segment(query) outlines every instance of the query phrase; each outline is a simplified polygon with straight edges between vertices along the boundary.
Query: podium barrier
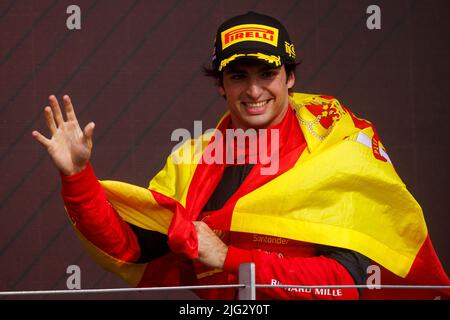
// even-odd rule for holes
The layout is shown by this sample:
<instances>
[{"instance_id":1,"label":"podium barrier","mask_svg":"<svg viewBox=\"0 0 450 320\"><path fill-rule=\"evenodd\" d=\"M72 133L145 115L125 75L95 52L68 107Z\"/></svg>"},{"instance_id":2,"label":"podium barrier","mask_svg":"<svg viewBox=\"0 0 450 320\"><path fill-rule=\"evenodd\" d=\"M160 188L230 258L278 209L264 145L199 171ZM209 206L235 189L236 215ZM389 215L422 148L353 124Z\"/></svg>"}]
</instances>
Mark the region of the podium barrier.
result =
<instances>
[{"instance_id":1,"label":"podium barrier","mask_svg":"<svg viewBox=\"0 0 450 320\"><path fill-rule=\"evenodd\" d=\"M6 291L0 292L0 297L5 296L47 295L70 294L114 293L161 291L186 290L219 289L235 288L239 289L238 300L256 300L256 288L278 288L317 289L333 289L356 288L379 289L414 289L418 290L425 289L446 289L450 290L450 286L405 285L316 285L312 286L298 285L286 285L256 284L255 279L255 267L254 263L242 263L239 268L239 284L219 285L185 286L159 287L137 288L121 288L99 289L83 289L61 290L48 290L26 291Z\"/></svg>"}]
</instances>

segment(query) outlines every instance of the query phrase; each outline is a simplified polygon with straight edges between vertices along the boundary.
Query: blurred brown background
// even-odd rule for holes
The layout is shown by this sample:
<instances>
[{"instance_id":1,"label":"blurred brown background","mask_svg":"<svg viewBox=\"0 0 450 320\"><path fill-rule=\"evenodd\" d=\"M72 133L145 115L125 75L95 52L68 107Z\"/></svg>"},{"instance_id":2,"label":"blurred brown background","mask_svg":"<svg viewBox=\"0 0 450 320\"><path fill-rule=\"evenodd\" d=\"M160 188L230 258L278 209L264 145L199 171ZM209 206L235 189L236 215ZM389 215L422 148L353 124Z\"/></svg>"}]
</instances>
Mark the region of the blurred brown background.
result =
<instances>
[{"instance_id":1,"label":"blurred brown background","mask_svg":"<svg viewBox=\"0 0 450 320\"><path fill-rule=\"evenodd\" d=\"M204 120L204 129L212 127L225 109L225 103L218 95L211 81L202 75L201 66L209 63L216 29L224 19L251 10L272 15L284 22L296 47L297 56L304 60L297 73L296 91L334 95L359 116L373 121L398 172L422 207L434 246L446 270L450 272L448 185L450 174L448 165L450 112L447 98L450 69L448 36L450 29L448 0L391 1L341 0L269 0L207 1L84 0L70 1L44 0L0 0L0 163L1 167L0 206L0 291L51 289L66 289L67 265L80 265L82 288L107 288L125 286L115 276L104 271L86 256L65 215L61 198L59 178L46 153L30 136L33 129L46 132L42 111L49 94L71 94L80 121L84 126L89 120L96 123L93 163L99 178L120 180L144 186L163 165L164 160L175 143L170 141L170 133L177 128L186 128L193 132L193 120ZM368 30L366 9L372 3L381 7L381 30ZM75 4L81 8L81 30L67 30L67 6ZM193 297L185 293L107 295L107 298L168 298ZM83 298L101 298L106 296L90 295Z\"/></svg>"}]
</instances>

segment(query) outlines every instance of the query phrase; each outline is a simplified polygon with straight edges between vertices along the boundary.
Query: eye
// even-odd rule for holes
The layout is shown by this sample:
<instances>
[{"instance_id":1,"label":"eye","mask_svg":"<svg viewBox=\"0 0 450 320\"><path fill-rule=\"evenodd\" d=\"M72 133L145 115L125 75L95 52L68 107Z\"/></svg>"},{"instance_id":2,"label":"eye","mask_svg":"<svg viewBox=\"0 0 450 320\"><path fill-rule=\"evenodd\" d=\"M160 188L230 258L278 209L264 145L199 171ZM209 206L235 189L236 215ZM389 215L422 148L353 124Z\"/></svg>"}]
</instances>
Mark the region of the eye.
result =
<instances>
[{"instance_id":1,"label":"eye","mask_svg":"<svg viewBox=\"0 0 450 320\"><path fill-rule=\"evenodd\" d=\"M264 71L261 73L261 77L265 79L270 79L276 76L277 74L278 73L274 70L266 70L268 71Z\"/></svg>"},{"instance_id":2,"label":"eye","mask_svg":"<svg viewBox=\"0 0 450 320\"><path fill-rule=\"evenodd\" d=\"M229 78L232 80L236 81L241 80L245 78L245 75L241 73L235 73L230 75L229 74Z\"/></svg>"}]
</instances>

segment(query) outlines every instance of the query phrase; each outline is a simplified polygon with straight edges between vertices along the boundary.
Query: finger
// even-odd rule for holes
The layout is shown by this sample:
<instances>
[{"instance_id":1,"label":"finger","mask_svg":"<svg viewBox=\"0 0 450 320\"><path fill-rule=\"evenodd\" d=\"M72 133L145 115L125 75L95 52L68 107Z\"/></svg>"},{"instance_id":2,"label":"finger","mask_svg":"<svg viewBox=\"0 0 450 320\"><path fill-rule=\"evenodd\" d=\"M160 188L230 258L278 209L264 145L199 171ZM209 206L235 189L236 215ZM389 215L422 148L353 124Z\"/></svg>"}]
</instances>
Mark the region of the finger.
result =
<instances>
[{"instance_id":1,"label":"finger","mask_svg":"<svg viewBox=\"0 0 450 320\"><path fill-rule=\"evenodd\" d=\"M50 95L52 96L49 96L49 101L56 123L57 127L61 126L62 125L64 121L61 111L58 101L54 95Z\"/></svg>"},{"instance_id":2,"label":"finger","mask_svg":"<svg viewBox=\"0 0 450 320\"><path fill-rule=\"evenodd\" d=\"M56 133L57 129L52 110L48 105L44 110L46 124L49 129L52 136Z\"/></svg>"},{"instance_id":3,"label":"finger","mask_svg":"<svg viewBox=\"0 0 450 320\"><path fill-rule=\"evenodd\" d=\"M92 139L95 126L95 123L93 122L89 122L85 127L83 131L85 139L87 142L92 143Z\"/></svg>"},{"instance_id":4,"label":"finger","mask_svg":"<svg viewBox=\"0 0 450 320\"><path fill-rule=\"evenodd\" d=\"M203 222L199 221L192 221L193 224L197 233L200 232L201 228L201 223Z\"/></svg>"},{"instance_id":5,"label":"finger","mask_svg":"<svg viewBox=\"0 0 450 320\"><path fill-rule=\"evenodd\" d=\"M49 144L50 144L50 140L37 131L33 131L32 133L32 137L45 147L48 148Z\"/></svg>"},{"instance_id":6,"label":"finger","mask_svg":"<svg viewBox=\"0 0 450 320\"><path fill-rule=\"evenodd\" d=\"M64 105L67 118L67 120L72 121L77 121L77 120L73 105L69 96L67 95L66 94L63 98Z\"/></svg>"},{"instance_id":7,"label":"finger","mask_svg":"<svg viewBox=\"0 0 450 320\"><path fill-rule=\"evenodd\" d=\"M193 221L194 224L196 228L198 228L200 230L211 230L208 224L207 224L203 221Z\"/></svg>"}]
</instances>

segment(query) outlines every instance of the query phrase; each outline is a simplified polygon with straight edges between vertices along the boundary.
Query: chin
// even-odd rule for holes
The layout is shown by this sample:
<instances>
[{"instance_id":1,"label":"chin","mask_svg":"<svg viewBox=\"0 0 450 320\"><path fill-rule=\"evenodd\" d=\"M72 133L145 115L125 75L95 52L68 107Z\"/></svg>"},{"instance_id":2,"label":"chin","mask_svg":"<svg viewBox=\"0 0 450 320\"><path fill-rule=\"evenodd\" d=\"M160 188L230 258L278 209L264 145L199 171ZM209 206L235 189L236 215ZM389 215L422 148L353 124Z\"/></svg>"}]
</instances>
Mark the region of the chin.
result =
<instances>
[{"instance_id":1,"label":"chin","mask_svg":"<svg viewBox=\"0 0 450 320\"><path fill-rule=\"evenodd\" d=\"M270 127L270 119L266 119L268 118L263 116L257 116L259 117L254 117L251 119L245 119L248 121L245 121L248 128L252 128L256 129L267 128L269 125Z\"/></svg>"}]
</instances>

